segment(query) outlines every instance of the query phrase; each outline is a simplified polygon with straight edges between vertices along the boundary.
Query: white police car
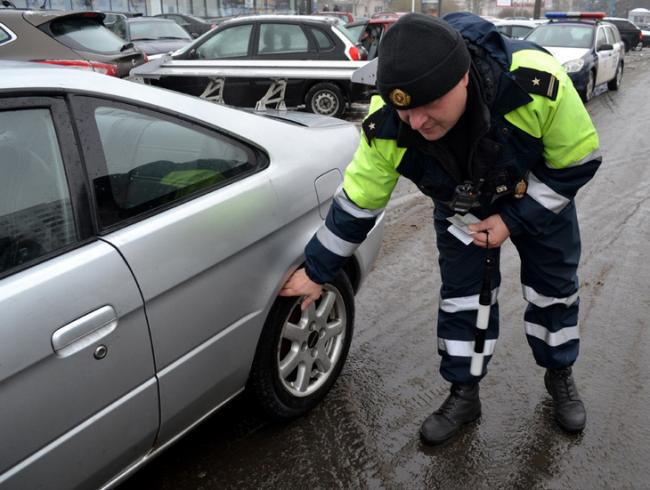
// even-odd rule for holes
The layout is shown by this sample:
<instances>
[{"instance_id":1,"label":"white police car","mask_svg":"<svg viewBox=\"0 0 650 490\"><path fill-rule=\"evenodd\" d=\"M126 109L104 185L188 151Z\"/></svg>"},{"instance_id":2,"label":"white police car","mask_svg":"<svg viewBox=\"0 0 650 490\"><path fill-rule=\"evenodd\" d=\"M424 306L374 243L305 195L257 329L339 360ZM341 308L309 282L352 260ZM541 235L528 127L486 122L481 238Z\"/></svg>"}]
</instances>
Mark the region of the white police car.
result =
<instances>
[{"instance_id":1,"label":"white police car","mask_svg":"<svg viewBox=\"0 0 650 490\"><path fill-rule=\"evenodd\" d=\"M545 15L550 22L539 26L527 36L526 40L534 42L544 47L556 57L563 65L585 103L592 98L595 86L607 82L609 90L619 90L624 70L624 45L616 26L602 20L605 14L601 12L550 12Z\"/></svg>"}]
</instances>

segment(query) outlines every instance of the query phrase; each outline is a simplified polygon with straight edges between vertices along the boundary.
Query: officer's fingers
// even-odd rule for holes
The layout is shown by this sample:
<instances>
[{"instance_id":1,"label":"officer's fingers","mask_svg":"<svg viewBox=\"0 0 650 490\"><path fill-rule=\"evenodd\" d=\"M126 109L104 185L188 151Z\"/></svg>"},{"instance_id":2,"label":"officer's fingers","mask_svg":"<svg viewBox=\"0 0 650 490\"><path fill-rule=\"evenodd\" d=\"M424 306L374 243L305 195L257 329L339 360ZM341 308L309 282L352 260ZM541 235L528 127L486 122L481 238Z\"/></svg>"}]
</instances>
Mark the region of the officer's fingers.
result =
<instances>
[{"instance_id":1,"label":"officer's fingers","mask_svg":"<svg viewBox=\"0 0 650 490\"><path fill-rule=\"evenodd\" d=\"M302 302L301 305L301 310L304 311L315 301L310 296L306 296Z\"/></svg>"}]
</instances>

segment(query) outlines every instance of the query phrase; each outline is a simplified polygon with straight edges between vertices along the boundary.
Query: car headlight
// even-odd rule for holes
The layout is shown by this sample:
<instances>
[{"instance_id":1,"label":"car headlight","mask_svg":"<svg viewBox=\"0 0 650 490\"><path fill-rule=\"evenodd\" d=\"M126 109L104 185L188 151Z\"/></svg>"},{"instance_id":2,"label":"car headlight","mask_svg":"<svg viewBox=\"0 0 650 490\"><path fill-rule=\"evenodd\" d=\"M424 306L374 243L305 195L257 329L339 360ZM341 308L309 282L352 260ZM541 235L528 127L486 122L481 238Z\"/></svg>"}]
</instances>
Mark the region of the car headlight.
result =
<instances>
[{"instance_id":1,"label":"car headlight","mask_svg":"<svg viewBox=\"0 0 650 490\"><path fill-rule=\"evenodd\" d=\"M572 60L564 63L563 66L567 72L568 73L572 73L580 71L583 67L585 63L584 59L580 58L582 59Z\"/></svg>"}]
</instances>

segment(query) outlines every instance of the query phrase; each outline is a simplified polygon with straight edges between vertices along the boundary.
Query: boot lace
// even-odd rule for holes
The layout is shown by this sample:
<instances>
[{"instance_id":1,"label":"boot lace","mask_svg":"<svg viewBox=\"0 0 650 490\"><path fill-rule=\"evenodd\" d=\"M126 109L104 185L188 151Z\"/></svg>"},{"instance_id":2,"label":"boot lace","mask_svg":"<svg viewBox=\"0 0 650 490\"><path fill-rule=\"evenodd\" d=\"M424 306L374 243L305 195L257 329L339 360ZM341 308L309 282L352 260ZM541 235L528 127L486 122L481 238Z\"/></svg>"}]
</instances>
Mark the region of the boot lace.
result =
<instances>
[{"instance_id":1,"label":"boot lace","mask_svg":"<svg viewBox=\"0 0 650 490\"><path fill-rule=\"evenodd\" d=\"M573 380L571 368L564 368L562 369L556 369L551 371L552 376L558 381L555 383L557 395L560 400L575 400L579 399L577 388Z\"/></svg>"}]
</instances>

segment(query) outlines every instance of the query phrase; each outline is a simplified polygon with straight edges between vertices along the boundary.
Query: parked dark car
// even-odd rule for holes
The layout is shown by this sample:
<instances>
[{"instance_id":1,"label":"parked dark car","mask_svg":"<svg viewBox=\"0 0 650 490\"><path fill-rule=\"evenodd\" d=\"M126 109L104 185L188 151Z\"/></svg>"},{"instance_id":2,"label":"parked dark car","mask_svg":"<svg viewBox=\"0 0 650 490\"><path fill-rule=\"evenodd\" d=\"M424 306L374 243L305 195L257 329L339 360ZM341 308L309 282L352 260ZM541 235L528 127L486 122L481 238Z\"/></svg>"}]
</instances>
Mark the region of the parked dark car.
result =
<instances>
[{"instance_id":1,"label":"parked dark car","mask_svg":"<svg viewBox=\"0 0 650 490\"><path fill-rule=\"evenodd\" d=\"M149 56L166 53L177 50L189 44L192 40L191 35L175 22L171 20L152 17L134 17L120 19L109 27L113 32L125 40L131 42L137 48L143 51Z\"/></svg>"},{"instance_id":2,"label":"parked dark car","mask_svg":"<svg viewBox=\"0 0 650 490\"><path fill-rule=\"evenodd\" d=\"M629 20L628 19L612 17L605 17L604 20L613 24L618 28L621 37L625 46L625 51L627 52L631 49L642 48L643 37L641 29Z\"/></svg>"},{"instance_id":3,"label":"parked dark car","mask_svg":"<svg viewBox=\"0 0 650 490\"><path fill-rule=\"evenodd\" d=\"M366 59L367 55L363 47L357 46L352 36L332 18L312 16L274 15L260 15L234 18L224 23L173 55L173 60L198 60L205 69L211 67L207 60L340 60L357 61ZM313 112L337 117L344 112L347 102L364 99L365 86L339 80L290 79L287 84L284 99L287 106L294 107L305 105ZM267 77L241 79L231 78L226 79L223 95L225 104L244 107L253 107L267 92L273 81ZM183 76L170 76L151 81L156 85L197 96L202 95L210 83L209 77Z\"/></svg>"},{"instance_id":4,"label":"parked dark car","mask_svg":"<svg viewBox=\"0 0 650 490\"><path fill-rule=\"evenodd\" d=\"M34 61L100 72L109 75L123 77L127 76L132 68L145 62L146 58L143 52L126 43L103 25L104 14L96 12L71 12L47 10L38 11L11 9L0 9L0 59Z\"/></svg>"},{"instance_id":5,"label":"parked dark car","mask_svg":"<svg viewBox=\"0 0 650 490\"><path fill-rule=\"evenodd\" d=\"M210 22L192 15L179 13L168 13L166 14L159 14L153 17L159 17L171 20L175 22L188 32L192 38L196 38L214 28L217 27L218 23Z\"/></svg>"}]
</instances>

